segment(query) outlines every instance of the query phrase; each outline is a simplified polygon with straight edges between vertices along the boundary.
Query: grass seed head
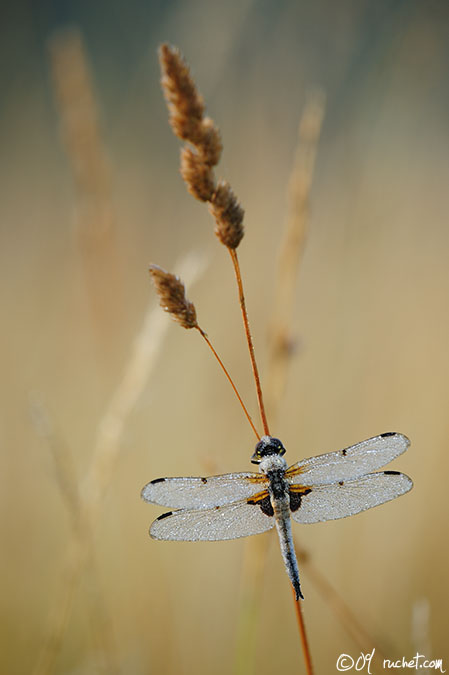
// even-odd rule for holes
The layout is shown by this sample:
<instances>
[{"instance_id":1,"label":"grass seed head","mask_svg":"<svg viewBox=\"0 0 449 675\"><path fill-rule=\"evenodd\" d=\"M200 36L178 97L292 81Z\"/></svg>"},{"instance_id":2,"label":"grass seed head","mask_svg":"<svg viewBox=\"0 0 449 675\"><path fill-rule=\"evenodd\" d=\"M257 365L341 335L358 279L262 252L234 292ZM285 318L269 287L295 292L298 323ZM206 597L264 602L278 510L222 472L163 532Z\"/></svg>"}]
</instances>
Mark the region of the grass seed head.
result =
<instances>
[{"instance_id":1,"label":"grass seed head","mask_svg":"<svg viewBox=\"0 0 449 675\"><path fill-rule=\"evenodd\" d=\"M243 220L244 212L227 182L223 181L216 183L213 168L219 161L223 149L219 131L211 118L204 116L205 110L204 100L200 94L190 73L189 68L178 49L167 44L162 44L159 50L159 55L162 74L161 83L168 106L171 126L178 137L190 144L183 147L181 153L181 174L189 192L196 198L209 204L209 209L216 221L215 233L221 242L231 250L236 249L244 235Z\"/></svg>"},{"instance_id":2,"label":"grass seed head","mask_svg":"<svg viewBox=\"0 0 449 675\"><path fill-rule=\"evenodd\" d=\"M192 78L188 67L179 50L167 44L162 44L159 50L159 57L162 74L161 83L170 113L170 122L175 134L183 140L187 140L194 144L201 138L201 122L203 118L205 106L203 98L199 93Z\"/></svg>"},{"instance_id":3,"label":"grass seed head","mask_svg":"<svg viewBox=\"0 0 449 675\"><path fill-rule=\"evenodd\" d=\"M244 211L229 185L226 181L220 181L217 186L215 193L210 201L209 208L216 221L215 233L221 242L230 249L236 249L244 235L243 219L244 215Z\"/></svg>"},{"instance_id":4,"label":"grass seed head","mask_svg":"<svg viewBox=\"0 0 449 675\"><path fill-rule=\"evenodd\" d=\"M186 146L181 149L181 174L183 179L187 186L189 193L201 201L208 201L212 198L215 188L215 184L213 172L210 166L202 161L201 155L189 147Z\"/></svg>"},{"instance_id":5,"label":"grass seed head","mask_svg":"<svg viewBox=\"0 0 449 675\"><path fill-rule=\"evenodd\" d=\"M220 159L223 148L219 131L212 119L209 116L202 119L201 128L201 138L197 145L199 151L202 157L203 161L211 167L217 165Z\"/></svg>"},{"instance_id":6,"label":"grass seed head","mask_svg":"<svg viewBox=\"0 0 449 675\"><path fill-rule=\"evenodd\" d=\"M198 328L195 306L186 298L185 287L181 280L177 276L166 271L156 265L151 265L149 271L158 295L161 307L172 316L173 319L186 329L194 328Z\"/></svg>"}]
</instances>

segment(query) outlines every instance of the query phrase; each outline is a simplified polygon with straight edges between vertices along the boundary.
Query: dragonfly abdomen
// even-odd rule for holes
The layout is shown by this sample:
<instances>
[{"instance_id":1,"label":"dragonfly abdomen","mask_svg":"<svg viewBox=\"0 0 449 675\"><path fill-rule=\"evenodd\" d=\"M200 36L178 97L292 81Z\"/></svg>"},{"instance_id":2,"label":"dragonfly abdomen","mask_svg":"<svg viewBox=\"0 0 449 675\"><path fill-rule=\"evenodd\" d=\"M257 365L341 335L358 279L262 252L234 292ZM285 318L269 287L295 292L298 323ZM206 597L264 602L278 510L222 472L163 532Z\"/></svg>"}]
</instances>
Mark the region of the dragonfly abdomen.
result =
<instances>
[{"instance_id":1,"label":"dragonfly abdomen","mask_svg":"<svg viewBox=\"0 0 449 675\"><path fill-rule=\"evenodd\" d=\"M289 577L295 591L297 601L300 597L304 599L301 591L298 565L293 541L290 514L290 500L288 494L280 499L272 498L272 502L281 551Z\"/></svg>"}]
</instances>

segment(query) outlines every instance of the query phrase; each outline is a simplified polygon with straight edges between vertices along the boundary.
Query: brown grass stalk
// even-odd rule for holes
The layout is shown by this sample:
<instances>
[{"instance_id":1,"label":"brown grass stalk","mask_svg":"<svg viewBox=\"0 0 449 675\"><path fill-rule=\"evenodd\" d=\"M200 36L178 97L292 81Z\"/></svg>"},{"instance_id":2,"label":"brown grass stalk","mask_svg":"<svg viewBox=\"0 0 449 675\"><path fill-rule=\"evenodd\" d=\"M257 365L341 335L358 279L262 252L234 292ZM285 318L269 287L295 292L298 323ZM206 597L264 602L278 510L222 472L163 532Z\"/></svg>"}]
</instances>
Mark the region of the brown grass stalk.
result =
<instances>
[{"instance_id":1,"label":"brown grass stalk","mask_svg":"<svg viewBox=\"0 0 449 675\"><path fill-rule=\"evenodd\" d=\"M285 390L289 365L293 351L292 320L300 262L305 248L309 210L310 194L315 164L317 148L324 116L325 98L322 90L313 90L310 95L298 126L298 141L293 168L290 176L288 190L288 214L278 258L274 306L271 316L269 332L269 365L265 383L267 393L267 407L272 418L276 418ZM370 651L375 642L365 629L344 600L312 563L310 556L296 546L301 563L301 567L337 616L348 633L361 650ZM302 641L307 641L301 605L295 602L298 623ZM257 589L262 581L256 574L252 581L254 585L254 602L258 601ZM381 649L376 644L376 653L380 663L384 657ZM256 571L262 571L263 567L259 559ZM259 551L259 555L266 555L267 547ZM310 659L307 664L307 668L313 668ZM305 651L310 657L310 650Z\"/></svg>"},{"instance_id":2,"label":"brown grass stalk","mask_svg":"<svg viewBox=\"0 0 449 675\"><path fill-rule=\"evenodd\" d=\"M313 177L317 150L325 109L325 96L321 90L317 89L310 93L305 109L299 123L298 132L298 143L288 187L288 214L278 258L274 305L269 330L269 363L266 381L267 399L267 406L271 416L276 418L281 400L285 392L288 372L294 341L292 334L292 321L299 268L306 242L311 188ZM344 600L312 563L310 556L299 550L302 569L307 573L311 581L326 600L348 633L362 650L369 651L376 642L363 628ZM376 651L379 658L383 658L382 650L376 646ZM302 624L301 609L298 605L298 621ZM305 635L301 627L301 634Z\"/></svg>"},{"instance_id":3,"label":"brown grass stalk","mask_svg":"<svg viewBox=\"0 0 449 675\"><path fill-rule=\"evenodd\" d=\"M164 270L156 265L151 265L149 271L156 289L162 308L179 324L186 329L196 329L201 335L222 369L234 392L258 440L260 440L260 436L230 374L224 364L222 360L213 346L206 333L198 324L196 310L193 304L187 297L185 291L185 287L179 277Z\"/></svg>"},{"instance_id":4,"label":"brown grass stalk","mask_svg":"<svg viewBox=\"0 0 449 675\"><path fill-rule=\"evenodd\" d=\"M318 569L313 563L311 556L303 549L296 545L297 550L301 561L301 567L311 582L338 619L343 627L361 651L368 653L375 647L375 651L374 658L378 661L379 665L383 664L383 659L386 658L383 651L376 642L372 635L367 631L341 595Z\"/></svg>"},{"instance_id":5,"label":"brown grass stalk","mask_svg":"<svg viewBox=\"0 0 449 675\"><path fill-rule=\"evenodd\" d=\"M159 309L151 305L145 314L142 326L135 339L121 380L118 384L107 408L98 425L96 438L87 475L79 491L80 503L68 547L67 554L63 568L63 590L56 599L42 648L33 671L34 675L48 675L54 672L56 659L61 647L71 612L74 596L82 574L91 556L94 532L104 495L111 481L121 448L121 440L127 421L139 398L147 385L160 353L168 327L168 321ZM193 256L186 256L181 263L180 270L189 285L197 280L204 270L204 262Z\"/></svg>"},{"instance_id":6,"label":"brown grass stalk","mask_svg":"<svg viewBox=\"0 0 449 675\"><path fill-rule=\"evenodd\" d=\"M159 53L162 74L161 83L168 107L170 123L175 134L182 140L191 144L182 148L181 159L181 173L190 193L198 199L209 203L209 209L216 222L215 233L220 241L230 252L238 288L244 326L256 387L257 397L264 433L269 435L269 430L248 318L240 269L236 250L244 235L243 220L244 212L229 184L225 181L216 181L212 168L219 162L222 148L219 132L212 120L205 116L205 104L190 73L189 69L179 50L164 43L160 48Z\"/></svg>"},{"instance_id":7,"label":"brown grass stalk","mask_svg":"<svg viewBox=\"0 0 449 675\"><path fill-rule=\"evenodd\" d=\"M229 184L225 182L216 183L212 169L219 159L222 149L218 131L212 121L204 116L205 109L204 102L190 74L188 66L177 49L164 44L159 51L162 74L161 83L168 106L171 125L175 134L182 140L191 144L193 151L188 147L182 151L181 172L189 190L196 198L209 203L209 209L216 221L215 233L222 244L226 246L231 256L239 295L239 300L255 383L259 410L265 435L269 435L269 429L258 370L246 307L241 271L236 250L244 236L243 221L244 212L237 200ZM296 612L307 671L311 675L311 657L300 607L295 599ZM206 127L209 133L207 137Z\"/></svg>"},{"instance_id":8,"label":"brown grass stalk","mask_svg":"<svg viewBox=\"0 0 449 675\"><path fill-rule=\"evenodd\" d=\"M293 599L300 637L307 675L313 675L312 655L308 639L304 617L301 600L296 599L294 590L292 588Z\"/></svg>"},{"instance_id":9,"label":"brown grass stalk","mask_svg":"<svg viewBox=\"0 0 449 675\"><path fill-rule=\"evenodd\" d=\"M232 668L233 675L251 675L256 672L255 657L260 647L260 636L259 623L261 608L260 603L254 602L254 578L261 580L265 578L267 559L267 550L273 541L272 533L268 533L264 537L250 537L245 544L243 554L243 562L241 567L239 597L239 610L237 618L236 639L233 656L234 660ZM258 586L257 590L260 599L261 593L261 586Z\"/></svg>"},{"instance_id":10,"label":"brown grass stalk","mask_svg":"<svg viewBox=\"0 0 449 675\"><path fill-rule=\"evenodd\" d=\"M200 333L217 360L231 385L236 396L247 418L250 425L258 440L262 439L255 425L236 387L228 371L224 365L220 357L213 346L208 337L206 333L199 327L198 329Z\"/></svg>"},{"instance_id":11,"label":"brown grass stalk","mask_svg":"<svg viewBox=\"0 0 449 675\"><path fill-rule=\"evenodd\" d=\"M324 114L325 98L322 90L313 90L309 96L299 123L298 132L298 141L293 165L288 185L288 212L278 255L277 268L273 309L270 315L268 361L267 375L264 383L267 393L267 407L271 417L276 417L286 386L287 376L294 343L292 332L292 320L295 314L294 307L300 263L305 248L309 210L310 194L315 164L317 148Z\"/></svg>"},{"instance_id":12,"label":"brown grass stalk","mask_svg":"<svg viewBox=\"0 0 449 675\"><path fill-rule=\"evenodd\" d=\"M240 304L244 326L253 372L256 388L257 397L264 433L269 436L269 428L265 410L261 384L256 360L246 307L242 278L236 249L229 249L233 264L238 287Z\"/></svg>"},{"instance_id":13,"label":"brown grass stalk","mask_svg":"<svg viewBox=\"0 0 449 675\"><path fill-rule=\"evenodd\" d=\"M291 327L299 267L306 239L306 231L310 190L312 182L316 153L324 112L324 94L316 89L309 98L299 122L297 147L288 185L288 211L278 257L274 302L270 316L268 354L268 370L264 383L267 396L267 407L272 421L276 419L284 392L292 350ZM262 584L265 566L260 564L259 558L267 555L268 543L257 549L258 564L254 565L255 573L248 578L249 585L246 591L246 602L241 610L252 615L257 615L255 608L260 602L260 594L258 590ZM300 604L295 601L295 613L302 642L306 647L305 657L309 667L311 660ZM237 637L237 656L241 653L240 645L247 643L253 633L244 630ZM256 552L252 542L248 541L246 545L249 557L254 558ZM244 620L240 624L243 629L249 624ZM236 671L241 672L241 665L237 662Z\"/></svg>"},{"instance_id":14,"label":"brown grass stalk","mask_svg":"<svg viewBox=\"0 0 449 675\"><path fill-rule=\"evenodd\" d=\"M49 448L55 472L55 476L62 500L65 504L75 536L80 525L79 515L82 502L75 476L74 464L70 450L55 431L54 426L47 413L41 401L35 398L31 404L31 415L36 431ZM89 541L89 556L86 560L86 567L91 581L89 593L91 600L88 608L92 626L91 633L94 639L96 649L101 655L101 662L98 666L102 672L113 674L120 672L117 650L114 638L111 621L101 589L101 582L93 552L92 541ZM47 672L57 655L63 634L58 633L52 641L52 648L42 653L42 662L39 666L43 672ZM61 581L63 586L72 585L72 580L77 573L78 564L78 555L73 554L73 565L66 572L66 578ZM65 620L57 622L59 626L63 626L72 600L71 594L61 612Z\"/></svg>"},{"instance_id":15,"label":"brown grass stalk","mask_svg":"<svg viewBox=\"0 0 449 675\"><path fill-rule=\"evenodd\" d=\"M103 361L108 355L108 347L111 343L110 336L115 329L117 316L122 316L123 300L123 274L120 253L117 248L115 225L116 218L112 195L111 166L103 138L98 106L86 48L82 35L75 27L56 32L48 42L49 61L55 100L60 120L60 132L75 190L76 222L76 234L97 345L98 358Z\"/></svg>"}]
</instances>

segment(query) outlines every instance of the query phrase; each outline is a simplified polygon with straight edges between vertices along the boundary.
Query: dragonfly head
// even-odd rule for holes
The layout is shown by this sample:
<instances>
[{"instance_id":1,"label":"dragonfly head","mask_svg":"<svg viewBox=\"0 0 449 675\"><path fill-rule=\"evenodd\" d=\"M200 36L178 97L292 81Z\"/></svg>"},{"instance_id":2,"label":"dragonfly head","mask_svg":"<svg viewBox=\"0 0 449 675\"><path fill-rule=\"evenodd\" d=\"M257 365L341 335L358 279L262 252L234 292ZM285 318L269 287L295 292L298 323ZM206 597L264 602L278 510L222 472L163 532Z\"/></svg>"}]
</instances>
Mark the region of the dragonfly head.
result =
<instances>
[{"instance_id":1,"label":"dragonfly head","mask_svg":"<svg viewBox=\"0 0 449 675\"><path fill-rule=\"evenodd\" d=\"M281 456L285 454L286 451L282 443L279 439L269 436L263 436L261 440L257 444L254 453L251 458L251 463L258 464L266 457L273 455Z\"/></svg>"}]
</instances>

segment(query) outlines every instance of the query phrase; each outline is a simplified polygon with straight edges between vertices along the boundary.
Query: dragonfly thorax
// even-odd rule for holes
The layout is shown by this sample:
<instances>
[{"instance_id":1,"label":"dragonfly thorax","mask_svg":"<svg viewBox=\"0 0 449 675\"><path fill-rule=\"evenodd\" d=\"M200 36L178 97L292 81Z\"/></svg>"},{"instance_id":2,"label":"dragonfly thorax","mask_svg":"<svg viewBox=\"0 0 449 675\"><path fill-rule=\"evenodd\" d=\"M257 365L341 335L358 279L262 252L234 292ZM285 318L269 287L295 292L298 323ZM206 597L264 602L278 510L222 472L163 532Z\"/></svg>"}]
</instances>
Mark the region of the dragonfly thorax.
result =
<instances>
[{"instance_id":1,"label":"dragonfly thorax","mask_svg":"<svg viewBox=\"0 0 449 675\"><path fill-rule=\"evenodd\" d=\"M261 472L268 475L279 474L283 475L287 468L287 464L286 460L282 457L278 455L269 455L261 460L259 463L259 467Z\"/></svg>"}]
</instances>

